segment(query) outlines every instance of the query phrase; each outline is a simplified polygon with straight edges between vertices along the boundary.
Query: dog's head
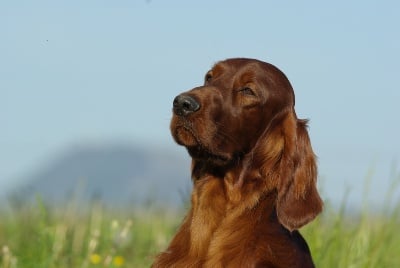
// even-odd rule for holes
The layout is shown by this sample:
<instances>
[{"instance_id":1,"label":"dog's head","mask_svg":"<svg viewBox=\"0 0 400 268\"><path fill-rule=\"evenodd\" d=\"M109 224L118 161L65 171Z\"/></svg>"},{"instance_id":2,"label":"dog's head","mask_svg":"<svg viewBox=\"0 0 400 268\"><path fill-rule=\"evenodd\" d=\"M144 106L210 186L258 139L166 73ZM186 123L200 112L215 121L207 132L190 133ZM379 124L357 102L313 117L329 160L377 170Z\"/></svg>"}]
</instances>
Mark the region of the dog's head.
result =
<instances>
[{"instance_id":1,"label":"dog's head","mask_svg":"<svg viewBox=\"0 0 400 268\"><path fill-rule=\"evenodd\" d=\"M216 163L225 164L248 153L254 146L272 120L278 113L294 104L294 95L290 84L282 72L272 65L257 60L245 59L229 59L218 63L206 73L204 85L178 95L173 101L173 116L171 124L172 135L178 144L185 146L194 159L207 159Z\"/></svg>"},{"instance_id":2,"label":"dog's head","mask_svg":"<svg viewBox=\"0 0 400 268\"><path fill-rule=\"evenodd\" d=\"M322 209L322 203L316 189L316 181L317 171L314 154L311 147L306 127L306 121L297 119L294 109L294 94L291 84L283 73L273 65L253 59L236 58L218 62L205 76L205 81L203 85L178 95L173 101L173 115L171 123L171 131L174 138L177 143L186 147L194 161L208 162L214 166L224 166L247 162L244 171L255 170L264 181L268 191L276 191L278 196L276 205L277 213L281 223L289 229L296 229L313 219Z\"/></svg>"}]
</instances>

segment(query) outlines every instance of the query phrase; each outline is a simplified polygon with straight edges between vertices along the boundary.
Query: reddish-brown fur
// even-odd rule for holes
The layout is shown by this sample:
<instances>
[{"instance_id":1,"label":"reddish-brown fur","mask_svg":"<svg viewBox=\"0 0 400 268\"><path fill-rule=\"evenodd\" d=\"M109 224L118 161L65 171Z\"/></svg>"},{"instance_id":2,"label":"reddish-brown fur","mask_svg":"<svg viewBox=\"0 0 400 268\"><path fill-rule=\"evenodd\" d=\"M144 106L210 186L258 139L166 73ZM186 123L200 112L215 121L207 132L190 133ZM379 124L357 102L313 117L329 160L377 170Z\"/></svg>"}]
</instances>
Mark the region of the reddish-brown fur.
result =
<instances>
[{"instance_id":1,"label":"reddish-brown fur","mask_svg":"<svg viewBox=\"0 0 400 268\"><path fill-rule=\"evenodd\" d=\"M171 123L171 132L176 142L186 147L192 158L192 177L194 186L191 197L191 208L174 238L167 249L156 257L153 267L314 267L307 244L297 229L314 219L322 211L322 203L316 188L317 168L306 127L306 121L298 119L294 110L294 93L288 80L282 72L272 65L258 60L237 58L218 62L207 74L205 84L180 95L189 96L200 106L186 113L175 110ZM181 109L190 109L186 105Z\"/></svg>"}]
</instances>

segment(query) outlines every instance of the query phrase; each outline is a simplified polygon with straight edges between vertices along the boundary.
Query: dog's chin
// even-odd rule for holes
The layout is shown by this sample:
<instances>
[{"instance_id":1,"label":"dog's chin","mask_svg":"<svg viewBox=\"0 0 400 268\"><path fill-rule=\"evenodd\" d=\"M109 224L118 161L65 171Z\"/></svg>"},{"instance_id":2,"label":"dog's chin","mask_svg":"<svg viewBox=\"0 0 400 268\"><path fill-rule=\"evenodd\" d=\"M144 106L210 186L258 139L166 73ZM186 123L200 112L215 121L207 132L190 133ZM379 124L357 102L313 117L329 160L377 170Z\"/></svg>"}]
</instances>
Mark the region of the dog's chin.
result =
<instances>
[{"instance_id":1,"label":"dog's chin","mask_svg":"<svg viewBox=\"0 0 400 268\"><path fill-rule=\"evenodd\" d=\"M215 152L213 151L201 141L201 139L195 135L195 134L192 130L185 127L177 127L172 133L173 137L178 144L186 147L189 154L193 159L210 163L217 166L223 166L228 164L232 161L232 157L229 153Z\"/></svg>"},{"instance_id":2,"label":"dog's chin","mask_svg":"<svg viewBox=\"0 0 400 268\"><path fill-rule=\"evenodd\" d=\"M191 157L196 160L210 163L211 164L217 166L225 166L229 164L232 160L232 157L228 154L220 153L216 153L212 152L203 146L202 145L199 145L195 146L186 146L188 152Z\"/></svg>"}]
</instances>

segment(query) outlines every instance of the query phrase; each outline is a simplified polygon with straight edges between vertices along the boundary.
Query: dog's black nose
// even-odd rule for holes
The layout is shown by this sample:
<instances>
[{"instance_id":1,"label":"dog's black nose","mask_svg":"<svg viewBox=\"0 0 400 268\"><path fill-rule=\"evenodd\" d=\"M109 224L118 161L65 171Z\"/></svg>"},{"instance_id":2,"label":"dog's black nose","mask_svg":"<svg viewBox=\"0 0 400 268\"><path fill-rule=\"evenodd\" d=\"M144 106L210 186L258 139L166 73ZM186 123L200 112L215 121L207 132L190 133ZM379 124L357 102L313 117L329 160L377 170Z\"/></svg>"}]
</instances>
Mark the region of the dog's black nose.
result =
<instances>
[{"instance_id":1,"label":"dog's black nose","mask_svg":"<svg viewBox=\"0 0 400 268\"><path fill-rule=\"evenodd\" d=\"M200 109L200 104L192 97L188 95L181 94L176 97L173 102L173 112L177 115L181 116L185 116L191 113L195 112Z\"/></svg>"}]
</instances>

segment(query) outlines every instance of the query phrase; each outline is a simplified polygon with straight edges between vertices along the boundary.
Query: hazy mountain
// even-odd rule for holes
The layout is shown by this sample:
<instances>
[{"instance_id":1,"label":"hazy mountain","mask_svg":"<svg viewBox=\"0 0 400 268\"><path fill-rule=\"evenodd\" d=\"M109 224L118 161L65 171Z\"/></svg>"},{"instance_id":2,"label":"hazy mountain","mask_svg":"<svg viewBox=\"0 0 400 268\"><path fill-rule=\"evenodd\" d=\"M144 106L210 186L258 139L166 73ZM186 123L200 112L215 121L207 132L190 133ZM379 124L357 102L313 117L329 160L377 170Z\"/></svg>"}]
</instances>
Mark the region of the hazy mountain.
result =
<instances>
[{"instance_id":1,"label":"hazy mountain","mask_svg":"<svg viewBox=\"0 0 400 268\"><path fill-rule=\"evenodd\" d=\"M85 202L94 198L101 198L106 204L121 206L146 202L155 202L174 205L182 203L182 193L187 192L190 187L190 161L188 156L174 152L121 145L109 145L105 146L81 146L62 153L51 162L41 168L36 172L26 178L27 184L17 189L16 194L28 199L39 193L44 200L54 202L64 202L76 195Z\"/></svg>"}]
</instances>

